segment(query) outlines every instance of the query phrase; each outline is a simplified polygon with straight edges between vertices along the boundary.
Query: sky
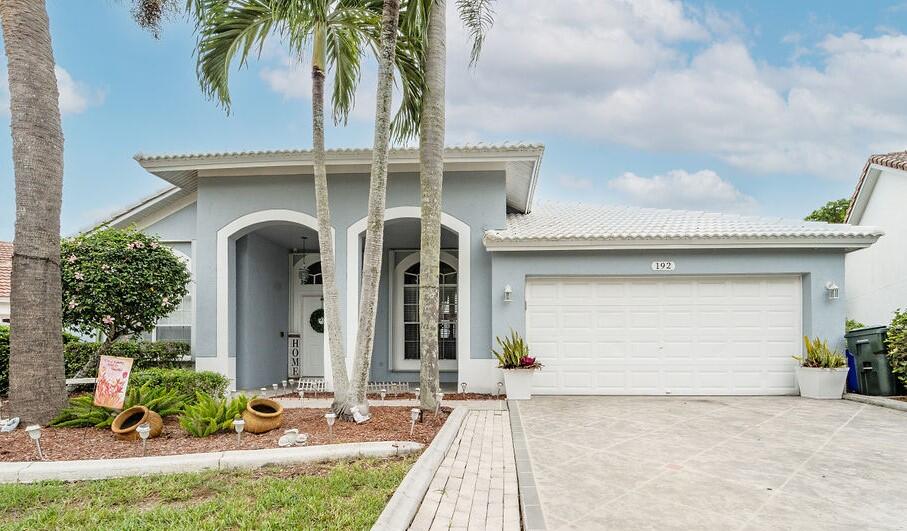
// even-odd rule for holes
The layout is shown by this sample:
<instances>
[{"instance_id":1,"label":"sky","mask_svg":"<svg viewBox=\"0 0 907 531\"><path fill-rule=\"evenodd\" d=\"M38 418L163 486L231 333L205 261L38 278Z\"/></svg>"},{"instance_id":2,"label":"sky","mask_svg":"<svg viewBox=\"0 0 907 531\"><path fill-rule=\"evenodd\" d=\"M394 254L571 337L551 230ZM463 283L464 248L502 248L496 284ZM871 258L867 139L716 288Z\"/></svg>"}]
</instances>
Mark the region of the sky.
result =
<instances>
[{"instance_id":1,"label":"sky","mask_svg":"<svg viewBox=\"0 0 907 531\"><path fill-rule=\"evenodd\" d=\"M849 196L869 154L907 149L907 1L790 0L550 0L496 0L495 21L477 67L468 68L468 39L452 11L448 20L447 144L537 142L546 145L536 200L647 206L801 218L826 201ZM129 16L129 0L48 0L65 140L63 234L70 235L167 185L139 168L132 155L311 147L309 72L305 58L290 57L278 39L269 40L260 57L231 75L231 114L204 96L196 79L193 26L179 17L167 22L159 40L137 28ZM327 147L371 147L375 85L374 62L367 60L350 123L327 130ZM10 135L0 135L0 241L13 239L14 183ZM5 59L0 57L0 121L7 132L9 120Z\"/></svg>"}]
</instances>

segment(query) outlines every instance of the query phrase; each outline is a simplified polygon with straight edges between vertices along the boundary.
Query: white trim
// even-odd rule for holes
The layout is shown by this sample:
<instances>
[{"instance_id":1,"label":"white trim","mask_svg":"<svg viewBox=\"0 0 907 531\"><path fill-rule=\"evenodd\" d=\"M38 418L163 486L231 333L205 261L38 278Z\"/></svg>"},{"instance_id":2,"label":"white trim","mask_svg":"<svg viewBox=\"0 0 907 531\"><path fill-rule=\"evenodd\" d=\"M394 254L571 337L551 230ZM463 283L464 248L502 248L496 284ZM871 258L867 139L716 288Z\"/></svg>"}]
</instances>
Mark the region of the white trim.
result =
<instances>
[{"instance_id":1,"label":"white trim","mask_svg":"<svg viewBox=\"0 0 907 531\"><path fill-rule=\"evenodd\" d=\"M890 173L903 178L907 178L907 171L889 167L878 164L872 164L867 171L863 182L861 182L852 206L845 222L854 225L859 225L860 222L877 183L883 173Z\"/></svg>"},{"instance_id":2,"label":"white trim","mask_svg":"<svg viewBox=\"0 0 907 531\"><path fill-rule=\"evenodd\" d=\"M741 238L699 238L628 240L567 240L547 239L525 240L497 240L486 237L483 242L487 251L560 251L583 250L656 249L770 249L789 248L793 249L806 248L861 249L873 244L882 234L879 230L876 234L847 237L814 237L745 239Z\"/></svg>"},{"instance_id":3,"label":"white trim","mask_svg":"<svg viewBox=\"0 0 907 531\"><path fill-rule=\"evenodd\" d=\"M172 215L189 206L197 201L197 192L193 192L184 198L183 198L176 201L159 212L148 218L142 219L141 223L137 223L136 226L137 230L144 230L156 223Z\"/></svg>"},{"instance_id":4,"label":"white trim","mask_svg":"<svg viewBox=\"0 0 907 531\"><path fill-rule=\"evenodd\" d=\"M413 251L390 270L389 283L390 305L388 314L391 322L391 326L389 366L394 371L419 371L419 360L408 360L403 359L404 337L402 306L404 284L401 277L407 269L420 261L420 251ZM458 257L442 250L440 256L441 261L452 267L459 273ZM453 372L457 370L457 360L439 360L439 367L442 372ZM459 312L457 318L457 332L459 335L460 325ZM458 298L459 296L459 274L458 275ZM459 358L459 351L456 356Z\"/></svg>"},{"instance_id":5,"label":"white trim","mask_svg":"<svg viewBox=\"0 0 907 531\"><path fill-rule=\"evenodd\" d=\"M471 287L470 273L471 265L471 230L468 224L442 211L441 218L442 226L456 232L458 237L458 294L459 304L457 354L458 383L464 380L469 371L465 370L471 362L470 334L471 328L470 297ZM359 280L360 274L359 235L365 231L368 217L364 217L347 228L347 346L347 363L351 367L353 350L355 349L358 324L359 306ZM417 206L402 206L385 209L385 221L404 218L421 219L421 209Z\"/></svg>"},{"instance_id":6,"label":"white trim","mask_svg":"<svg viewBox=\"0 0 907 531\"><path fill-rule=\"evenodd\" d=\"M96 228L103 225L109 225L113 226L123 222L128 219L137 215L144 210L169 199L173 196L183 192L179 187L173 186L154 195L123 211L116 214L111 218L102 221L91 228Z\"/></svg>"},{"instance_id":7,"label":"white trim","mask_svg":"<svg viewBox=\"0 0 907 531\"><path fill-rule=\"evenodd\" d=\"M230 321L229 316L229 285L230 273L229 266L230 242L236 239L236 235L249 227L270 222L285 222L305 226L317 231L318 223L315 217L301 212L284 209L267 209L247 214L232 221L217 231L216 318L216 358L197 358L197 366L199 360L205 359L204 365L228 376L231 389L235 389L235 372L236 358L229 356ZM330 349L326 333L325 335L325 381L329 382L330 366ZM331 240L336 240L334 227L331 231Z\"/></svg>"}]
</instances>

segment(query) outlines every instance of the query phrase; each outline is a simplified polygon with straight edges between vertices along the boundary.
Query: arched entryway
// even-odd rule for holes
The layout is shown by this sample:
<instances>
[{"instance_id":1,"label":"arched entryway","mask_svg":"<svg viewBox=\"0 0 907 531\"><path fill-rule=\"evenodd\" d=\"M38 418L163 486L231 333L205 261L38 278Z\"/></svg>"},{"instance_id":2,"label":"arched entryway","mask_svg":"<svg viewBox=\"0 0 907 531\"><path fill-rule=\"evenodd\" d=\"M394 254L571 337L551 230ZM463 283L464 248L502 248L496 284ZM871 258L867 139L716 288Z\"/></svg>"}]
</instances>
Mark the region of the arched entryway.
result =
<instances>
[{"instance_id":1,"label":"arched entryway","mask_svg":"<svg viewBox=\"0 0 907 531\"><path fill-rule=\"evenodd\" d=\"M309 371L311 376L322 376L330 355L324 333L304 329L303 324L311 327L307 312L313 315L321 304L320 253L318 248L317 219L307 214L289 210L266 210L244 215L221 228L217 234L217 360L206 360L205 366L228 375L234 388L255 389L295 376L306 376L305 371ZM294 374L290 341L298 335L300 348L298 374ZM304 359L318 354L320 360Z\"/></svg>"}]
</instances>

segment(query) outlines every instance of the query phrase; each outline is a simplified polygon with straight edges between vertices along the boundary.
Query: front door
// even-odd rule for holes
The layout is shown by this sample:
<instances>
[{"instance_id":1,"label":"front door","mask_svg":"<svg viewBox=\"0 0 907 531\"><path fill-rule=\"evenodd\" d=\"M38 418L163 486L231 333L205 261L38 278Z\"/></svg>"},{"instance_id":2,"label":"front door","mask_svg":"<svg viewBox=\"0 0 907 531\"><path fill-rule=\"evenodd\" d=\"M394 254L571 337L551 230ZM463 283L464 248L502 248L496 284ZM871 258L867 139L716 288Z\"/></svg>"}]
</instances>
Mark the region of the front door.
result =
<instances>
[{"instance_id":1,"label":"front door","mask_svg":"<svg viewBox=\"0 0 907 531\"><path fill-rule=\"evenodd\" d=\"M302 310L300 331L302 331L302 374L306 377L324 377L324 318L322 296L318 295L303 295L301 303Z\"/></svg>"}]
</instances>

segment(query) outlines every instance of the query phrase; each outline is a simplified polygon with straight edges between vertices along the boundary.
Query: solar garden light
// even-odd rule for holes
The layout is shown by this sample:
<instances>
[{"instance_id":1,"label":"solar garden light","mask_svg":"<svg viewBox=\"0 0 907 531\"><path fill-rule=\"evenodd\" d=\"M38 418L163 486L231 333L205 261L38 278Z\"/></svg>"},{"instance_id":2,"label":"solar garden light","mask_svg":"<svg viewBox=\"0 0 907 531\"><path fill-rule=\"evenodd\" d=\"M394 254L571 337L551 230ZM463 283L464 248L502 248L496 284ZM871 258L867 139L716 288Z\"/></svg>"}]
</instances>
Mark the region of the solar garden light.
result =
<instances>
[{"instance_id":1,"label":"solar garden light","mask_svg":"<svg viewBox=\"0 0 907 531\"><path fill-rule=\"evenodd\" d=\"M238 418L233 420L232 425L237 434L237 443L241 445L242 435L244 430L245 422L242 418Z\"/></svg>"},{"instance_id":2,"label":"solar garden light","mask_svg":"<svg viewBox=\"0 0 907 531\"><path fill-rule=\"evenodd\" d=\"M503 382L499 382L501 381L497 382L497 391L496 398L500 396L502 394L503 390Z\"/></svg>"},{"instance_id":3,"label":"solar garden light","mask_svg":"<svg viewBox=\"0 0 907 531\"><path fill-rule=\"evenodd\" d=\"M260 390L260 391L262 394L263 397L267 392L267 388L266 387L262 387Z\"/></svg>"},{"instance_id":4,"label":"solar garden light","mask_svg":"<svg viewBox=\"0 0 907 531\"><path fill-rule=\"evenodd\" d=\"M289 386L292 387L295 385L295 380L293 379L289 379Z\"/></svg>"},{"instance_id":5,"label":"solar garden light","mask_svg":"<svg viewBox=\"0 0 907 531\"><path fill-rule=\"evenodd\" d=\"M281 384L283 392L286 392L288 383L287 380L282 380Z\"/></svg>"},{"instance_id":6,"label":"solar garden light","mask_svg":"<svg viewBox=\"0 0 907 531\"><path fill-rule=\"evenodd\" d=\"M300 399L300 400L304 399L304 390L300 388L297 392Z\"/></svg>"},{"instance_id":7,"label":"solar garden light","mask_svg":"<svg viewBox=\"0 0 907 531\"><path fill-rule=\"evenodd\" d=\"M414 391L415 396L418 400L418 398L420 395L420 388L418 387L416 387Z\"/></svg>"},{"instance_id":8,"label":"solar garden light","mask_svg":"<svg viewBox=\"0 0 907 531\"><path fill-rule=\"evenodd\" d=\"M329 429L329 436L333 437L332 428L336 420L336 414L332 412L325 414L325 418Z\"/></svg>"},{"instance_id":9,"label":"solar garden light","mask_svg":"<svg viewBox=\"0 0 907 531\"><path fill-rule=\"evenodd\" d=\"M438 392L436 396L437 399L436 403L435 416L437 416L444 396L444 392Z\"/></svg>"},{"instance_id":10,"label":"solar garden light","mask_svg":"<svg viewBox=\"0 0 907 531\"><path fill-rule=\"evenodd\" d=\"M387 393L387 389L382 388L381 390L380 388L380 397L382 401L384 401Z\"/></svg>"},{"instance_id":11,"label":"solar garden light","mask_svg":"<svg viewBox=\"0 0 907 531\"><path fill-rule=\"evenodd\" d=\"M149 423L145 422L136 427L136 431L141 439L142 443L142 455L145 456L146 452L146 448L147 440L150 434L151 427Z\"/></svg>"},{"instance_id":12,"label":"solar garden light","mask_svg":"<svg viewBox=\"0 0 907 531\"><path fill-rule=\"evenodd\" d=\"M41 431L41 427L38 425L31 425L25 428L25 430L28 435L35 443L37 451L38 456L40 460L45 460L41 447L40 443Z\"/></svg>"},{"instance_id":13,"label":"solar garden light","mask_svg":"<svg viewBox=\"0 0 907 531\"><path fill-rule=\"evenodd\" d=\"M462 382L461 384L462 392L464 395L466 394L467 384L466 382Z\"/></svg>"},{"instance_id":14,"label":"solar garden light","mask_svg":"<svg viewBox=\"0 0 907 531\"><path fill-rule=\"evenodd\" d=\"M414 432L415 423L419 418L421 412L419 408L413 408L410 410L411 414L411 430L410 435L412 436Z\"/></svg>"},{"instance_id":15,"label":"solar garden light","mask_svg":"<svg viewBox=\"0 0 907 531\"><path fill-rule=\"evenodd\" d=\"M278 389L278 385L279 384L276 383L272 384L272 388L275 394L277 393Z\"/></svg>"}]
</instances>

